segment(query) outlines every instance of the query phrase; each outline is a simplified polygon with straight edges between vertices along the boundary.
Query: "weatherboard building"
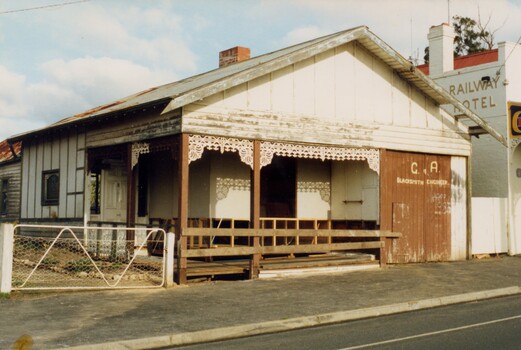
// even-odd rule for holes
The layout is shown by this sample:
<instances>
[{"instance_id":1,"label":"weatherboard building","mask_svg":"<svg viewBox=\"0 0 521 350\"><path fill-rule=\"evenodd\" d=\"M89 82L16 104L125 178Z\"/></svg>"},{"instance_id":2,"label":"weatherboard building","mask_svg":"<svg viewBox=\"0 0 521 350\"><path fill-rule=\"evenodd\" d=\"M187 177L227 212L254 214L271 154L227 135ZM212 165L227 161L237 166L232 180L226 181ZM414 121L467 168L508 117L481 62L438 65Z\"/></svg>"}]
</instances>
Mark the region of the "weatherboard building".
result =
<instances>
[{"instance_id":1,"label":"weatherboard building","mask_svg":"<svg viewBox=\"0 0 521 350\"><path fill-rule=\"evenodd\" d=\"M332 34L250 59L247 50L237 47L225 52L222 66L206 73L150 89L70 117L45 128L11 137L9 143L23 141L20 221L27 223L50 223L99 225L116 223L128 226L162 225L175 231L179 246L176 276L180 282L205 273L201 263L231 258L248 262L206 271L208 276L223 273L245 273L254 278L270 268L271 259L287 263L336 256L337 261L343 256L337 252L369 252L382 264L466 259L471 255L468 217L471 138L476 127L491 135L481 137L496 148L506 147L505 138L364 26ZM465 118L449 113L453 108L463 111Z\"/></svg>"}]
</instances>

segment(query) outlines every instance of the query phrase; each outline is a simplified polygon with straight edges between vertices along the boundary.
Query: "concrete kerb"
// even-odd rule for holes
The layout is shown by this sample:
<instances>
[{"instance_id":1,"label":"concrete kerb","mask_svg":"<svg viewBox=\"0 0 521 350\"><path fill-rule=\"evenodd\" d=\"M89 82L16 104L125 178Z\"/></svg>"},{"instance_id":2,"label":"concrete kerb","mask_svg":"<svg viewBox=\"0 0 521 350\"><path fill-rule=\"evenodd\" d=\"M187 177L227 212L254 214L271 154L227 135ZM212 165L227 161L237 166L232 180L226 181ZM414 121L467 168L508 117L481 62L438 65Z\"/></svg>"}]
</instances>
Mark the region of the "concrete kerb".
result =
<instances>
[{"instance_id":1,"label":"concrete kerb","mask_svg":"<svg viewBox=\"0 0 521 350\"><path fill-rule=\"evenodd\" d=\"M467 293L443 297L427 299L348 311L344 311L272 321L191 332L147 338L78 346L68 348L75 350L131 350L154 349L225 340L264 334L281 332L298 329L375 317L456 304L507 296L521 294L521 286L513 286L498 289Z\"/></svg>"}]
</instances>

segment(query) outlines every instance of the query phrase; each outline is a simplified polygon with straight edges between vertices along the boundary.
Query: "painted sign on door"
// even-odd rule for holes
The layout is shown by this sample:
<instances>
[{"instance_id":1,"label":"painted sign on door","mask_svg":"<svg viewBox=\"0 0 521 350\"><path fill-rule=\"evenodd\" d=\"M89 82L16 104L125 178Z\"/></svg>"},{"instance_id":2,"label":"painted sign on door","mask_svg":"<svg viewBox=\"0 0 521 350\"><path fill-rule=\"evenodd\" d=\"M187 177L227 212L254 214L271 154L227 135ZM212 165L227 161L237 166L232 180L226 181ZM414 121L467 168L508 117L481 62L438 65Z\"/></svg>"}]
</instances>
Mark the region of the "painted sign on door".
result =
<instances>
[{"instance_id":1,"label":"painted sign on door","mask_svg":"<svg viewBox=\"0 0 521 350\"><path fill-rule=\"evenodd\" d=\"M386 151L382 153L381 164L381 228L385 230L391 230L402 233L402 237L391 241L386 248L388 254L387 258L389 263L399 263L449 260L450 254L451 204L451 183L450 156L445 156Z\"/></svg>"}]
</instances>

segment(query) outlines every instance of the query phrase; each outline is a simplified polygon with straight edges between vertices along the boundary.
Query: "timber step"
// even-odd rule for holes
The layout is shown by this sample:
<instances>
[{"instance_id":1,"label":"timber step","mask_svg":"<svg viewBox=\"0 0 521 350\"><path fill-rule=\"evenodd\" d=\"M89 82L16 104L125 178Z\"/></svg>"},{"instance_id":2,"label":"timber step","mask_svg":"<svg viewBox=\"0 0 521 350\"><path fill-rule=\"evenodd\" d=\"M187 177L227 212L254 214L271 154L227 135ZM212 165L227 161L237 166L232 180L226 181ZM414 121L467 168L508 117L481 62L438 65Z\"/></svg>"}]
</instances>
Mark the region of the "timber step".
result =
<instances>
[{"instance_id":1,"label":"timber step","mask_svg":"<svg viewBox=\"0 0 521 350\"><path fill-rule=\"evenodd\" d=\"M249 267L249 260L218 261L208 262L192 260L188 260L187 277L213 276L216 275L242 274L248 271Z\"/></svg>"},{"instance_id":2,"label":"timber step","mask_svg":"<svg viewBox=\"0 0 521 350\"><path fill-rule=\"evenodd\" d=\"M328 267L335 266L352 265L374 263L379 263L374 257L373 255L367 254L324 254L320 255L314 255L305 257L285 258L268 258L260 261L261 270L290 269L305 268Z\"/></svg>"},{"instance_id":3,"label":"timber step","mask_svg":"<svg viewBox=\"0 0 521 350\"><path fill-rule=\"evenodd\" d=\"M355 265L378 265L379 261L374 259L374 255L368 254L362 254L348 253L346 254L321 254L302 257L288 257L266 258L260 261L260 267L261 271L266 271L290 269L303 269L329 267ZM197 277L235 274L236 275L245 274L249 269L249 260L245 259L233 260L220 260L208 262L188 259L187 277Z\"/></svg>"}]
</instances>

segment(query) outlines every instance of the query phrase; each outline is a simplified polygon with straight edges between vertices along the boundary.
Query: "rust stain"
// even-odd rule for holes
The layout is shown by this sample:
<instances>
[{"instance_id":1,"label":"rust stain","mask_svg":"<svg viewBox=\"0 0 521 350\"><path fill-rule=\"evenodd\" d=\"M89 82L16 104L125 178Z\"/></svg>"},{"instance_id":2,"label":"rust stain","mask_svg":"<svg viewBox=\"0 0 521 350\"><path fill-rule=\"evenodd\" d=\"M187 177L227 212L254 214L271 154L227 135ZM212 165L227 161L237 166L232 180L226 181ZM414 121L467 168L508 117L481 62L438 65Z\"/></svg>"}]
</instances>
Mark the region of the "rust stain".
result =
<instances>
[{"instance_id":1,"label":"rust stain","mask_svg":"<svg viewBox=\"0 0 521 350\"><path fill-rule=\"evenodd\" d=\"M0 142L0 163L12 160L14 159L14 157L7 141L8 140L3 140L5 141ZM15 142L13 145L13 149L17 156L20 156L21 152L22 143L20 140L19 142Z\"/></svg>"},{"instance_id":2,"label":"rust stain","mask_svg":"<svg viewBox=\"0 0 521 350\"><path fill-rule=\"evenodd\" d=\"M108 109L128 102L137 97L145 95L149 93L158 89L160 87L153 87L126 98L122 99L103 105L93 108L81 113L72 116L61 120L51 125L59 125L68 123L72 121L82 119L93 115Z\"/></svg>"},{"instance_id":3,"label":"rust stain","mask_svg":"<svg viewBox=\"0 0 521 350\"><path fill-rule=\"evenodd\" d=\"M382 161L382 200L381 204L382 212L382 229L390 229L403 233L402 237L394 241L392 246L388 250L388 263L400 263L434 261L447 261L450 257L451 247L451 165L449 156L418 154L404 152L386 151Z\"/></svg>"}]
</instances>

